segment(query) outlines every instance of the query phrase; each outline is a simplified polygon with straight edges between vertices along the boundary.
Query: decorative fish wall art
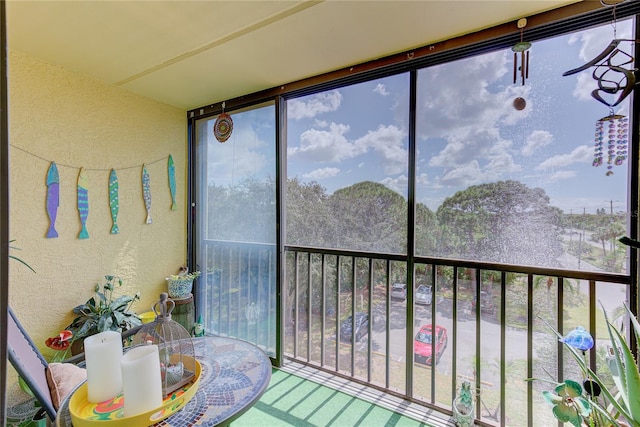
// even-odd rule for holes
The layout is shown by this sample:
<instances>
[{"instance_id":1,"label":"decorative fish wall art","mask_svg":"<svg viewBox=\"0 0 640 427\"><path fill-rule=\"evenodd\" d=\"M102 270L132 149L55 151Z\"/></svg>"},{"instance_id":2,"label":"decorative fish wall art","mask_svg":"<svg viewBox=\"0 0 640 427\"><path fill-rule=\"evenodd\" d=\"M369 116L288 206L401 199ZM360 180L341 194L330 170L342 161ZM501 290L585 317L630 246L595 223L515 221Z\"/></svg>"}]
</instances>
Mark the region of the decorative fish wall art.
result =
<instances>
[{"instance_id":1,"label":"decorative fish wall art","mask_svg":"<svg viewBox=\"0 0 640 427\"><path fill-rule=\"evenodd\" d=\"M177 210L176 197L176 190L175 169L175 165L173 160L172 155L169 155L168 162L168 173L169 187L172 201L171 208L173 211Z\"/></svg>"},{"instance_id":2,"label":"decorative fish wall art","mask_svg":"<svg viewBox=\"0 0 640 427\"><path fill-rule=\"evenodd\" d=\"M151 209L151 196L150 181L150 177L145 165L143 163L142 176L142 181L143 195L146 211L147 211L146 224L152 224L152 219L150 211Z\"/></svg>"},{"instance_id":3,"label":"decorative fish wall art","mask_svg":"<svg viewBox=\"0 0 640 427\"><path fill-rule=\"evenodd\" d=\"M46 238L55 238L59 236L55 229L55 225L59 203L59 184L60 182L58 170L55 162L51 162L47 175L46 183L47 187L46 209L49 219L49 227L46 234Z\"/></svg>"},{"instance_id":4,"label":"decorative fish wall art","mask_svg":"<svg viewBox=\"0 0 640 427\"><path fill-rule=\"evenodd\" d=\"M89 210L89 202L88 198L89 182L85 169L81 168L78 176L77 187L77 206L80 218L81 226L81 230L78 236L79 239L83 239L90 238L86 226Z\"/></svg>"},{"instance_id":5,"label":"decorative fish wall art","mask_svg":"<svg viewBox=\"0 0 640 427\"><path fill-rule=\"evenodd\" d=\"M109 180L109 204L111 213L112 223L111 234L119 234L119 228L117 222L118 213L119 209L119 197L118 193L119 189L119 185L117 175L115 169L111 169Z\"/></svg>"}]
</instances>

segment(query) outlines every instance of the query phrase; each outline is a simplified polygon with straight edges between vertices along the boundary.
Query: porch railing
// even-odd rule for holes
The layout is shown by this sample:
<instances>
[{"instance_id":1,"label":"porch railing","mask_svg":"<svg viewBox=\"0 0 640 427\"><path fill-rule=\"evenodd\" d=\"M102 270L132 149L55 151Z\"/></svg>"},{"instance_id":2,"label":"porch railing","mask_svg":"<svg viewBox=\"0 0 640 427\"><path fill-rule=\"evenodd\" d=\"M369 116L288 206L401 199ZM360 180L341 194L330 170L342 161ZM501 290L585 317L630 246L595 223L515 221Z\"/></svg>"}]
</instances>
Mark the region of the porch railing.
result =
<instances>
[{"instance_id":1,"label":"porch railing","mask_svg":"<svg viewBox=\"0 0 640 427\"><path fill-rule=\"evenodd\" d=\"M630 279L624 275L425 258L416 258L408 275L406 256L288 246L286 250L285 315L285 355L294 359L445 412L451 413L451 404L462 381L467 379L476 389L475 422L486 425L547 426L556 424L549 405L542 398L541 391L555 388L547 382L526 380L538 378L561 382L566 377L582 381L581 371L548 326L564 334L580 324L591 332L597 343L587 355L591 367L606 378L606 367L602 370L606 348L606 327L600 304L611 319L616 319L627 298ZM407 296L392 292L393 283L407 283ZM425 325L428 338L431 344L420 342L418 335ZM429 291L430 297L416 299L417 288ZM362 316L370 321L361 324Z\"/></svg>"},{"instance_id":2,"label":"porch railing","mask_svg":"<svg viewBox=\"0 0 640 427\"><path fill-rule=\"evenodd\" d=\"M283 314L282 343L286 357L447 413L462 381L469 380L476 391L475 414L477 424L508 426L547 426L557 424L541 392L554 389L547 381L526 381L537 378L560 382L564 379L583 380L579 368L548 326L564 334L581 324L596 338L596 345L586 356L591 367L605 378L606 327L602 308L616 323L624 302L628 300L630 276L578 270L566 270L417 257L408 272L409 260L403 255L285 246L284 279L281 285ZM241 338L256 343L274 356L277 339L276 246L241 242L204 241L199 262L203 275L196 286L198 306L208 332ZM391 293L395 283L406 283L407 295ZM416 339L424 325L428 344ZM418 288L427 291L429 297L416 298Z\"/></svg>"}]
</instances>

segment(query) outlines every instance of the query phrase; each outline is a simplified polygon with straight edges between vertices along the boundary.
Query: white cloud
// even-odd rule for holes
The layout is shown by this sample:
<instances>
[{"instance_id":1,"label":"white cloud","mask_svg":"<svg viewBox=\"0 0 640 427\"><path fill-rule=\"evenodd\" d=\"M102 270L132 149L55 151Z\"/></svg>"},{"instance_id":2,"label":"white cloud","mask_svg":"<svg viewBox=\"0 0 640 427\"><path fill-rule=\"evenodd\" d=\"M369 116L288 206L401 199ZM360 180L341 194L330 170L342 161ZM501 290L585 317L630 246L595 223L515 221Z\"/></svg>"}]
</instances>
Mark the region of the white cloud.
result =
<instances>
[{"instance_id":1,"label":"white cloud","mask_svg":"<svg viewBox=\"0 0 640 427\"><path fill-rule=\"evenodd\" d=\"M541 162L536 168L538 170L545 170L554 169L562 167L565 167L574 163L591 163L593 160L593 149L585 145L581 145L573 150L571 153L555 155Z\"/></svg>"},{"instance_id":2,"label":"white cloud","mask_svg":"<svg viewBox=\"0 0 640 427\"><path fill-rule=\"evenodd\" d=\"M503 152L498 155L491 157L489 162L484 168L486 175L492 179L499 179L503 174L512 173L518 172L522 170L522 167L514 162L513 158L508 152Z\"/></svg>"},{"instance_id":3,"label":"white cloud","mask_svg":"<svg viewBox=\"0 0 640 427\"><path fill-rule=\"evenodd\" d=\"M332 177L338 175L341 169L336 168L332 168L326 167L328 168L323 168L317 169L303 175L304 178L315 180L320 180L326 178Z\"/></svg>"},{"instance_id":4,"label":"white cloud","mask_svg":"<svg viewBox=\"0 0 640 427\"><path fill-rule=\"evenodd\" d=\"M401 175L394 178L388 177L380 181L380 183L397 192L401 194L406 195L408 187L408 179L407 175ZM423 187L430 183L429 182L427 175L423 173L416 177L416 187Z\"/></svg>"},{"instance_id":5,"label":"white cloud","mask_svg":"<svg viewBox=\"0 0 640 427\"><path fill-rule=\"evenodd\" d=\"M390 94L387 90L385 85L381 83L378 83L376 87L375 87L373 91L383 96L386 96Z\"/></svg>"},{"instance_id":6,"label":"white cloud","mask_svg":"<svg viewBox=\"0 0 640 427\"><path fill-rule=\"evenodd\" d=\"M434 137L448 138L452 135L462 138L476 130L491 127L509 115L513 115L511 122L525 116L522 112L517 112L511 104L516 96L522 96L527 89L515 88L511 85L506 86L499 92L489 90L489 85L497 81L503 81L508 71L507 64L511 65L506 52L497 52L468 59L461 63L457 61L431 68L420 74L418 85L420 103L418 121L422 124L419 128L421 138ZM456 81L455 85L450 83Z\"/></svg>"},{"instance_id":7,"label":"white cloud","mask_svg":"<svg viewBox=\"0 0 640 427\"><path fill-rule=\"evenodd\" d=\"M336 163L359 156L372 151L380 157L383 168L386 174L394 174L406 171L407 164L406 135L394 125L385 126L381 125L376 129L351 142L345 135L350 129L348 125L331 123L328 130L309 129L300 135L300 147L291 147L288 151L288 156L318 163Z\"/></svg>"},{"instance_id":8,"label":"white cloud","mask_svg":"<svg viewBox=\"0 0 640 427\"><path fill-rule=\"evenodd\" d=\"M574 171L568 170L565 170L561 171L557 171L548 176L546 180L549 183L573 178L578 174Z\"/></svg>"},{"instance_id":9,"label":"white cloud","mask_svg":"<svg viewBox=\"0 0 640 427\"><path fill-rule=\"evenodd\" d=\"M332 90L334 91L325 92L315 95L305 101L294 99L287 102L287 116L292 119L312 118L322 113L335 111L340 107L342 99L342 94L337 90Z\"/></svg>"},{"instance_id":10,"label":"white cloud","mask_svg":"<svg viewBox=\"0 0 640 427\"><path fill-rule=\"evenodd\" d=\"M445 173L440 179L440 183L444 185L456 187L464 187L482 182L482 172L479 164L477 160L474 160L466 164L455 168Z\"/></svg>"},{"instance_id":11,"label":"white cloud","mask_svg":"<svg viewBox=\"0 0 640 427\"><path fill-rule=\"evenodd\" d=\"M526 156L529 156L539 149L550 144L553 140L553 136L550 132L543 130L534 130L529 136L526 141L524 146L521 150L521 153Z\"/></svg>"},{"instance_id":12,"label":"white cloud","mask_svg":"<svg viewBox=\"0 0 640 427\"><path fill-rule=\"evenodd\" d=\"M309 129L300 135L300 147L290 147L287 154L291 157L295 156L305 160L315 162L338 162L344 159L352 158L364 151L351 142L343 135L351 129L347 125L331 123L328 130Z\"/></svg>"},{"instance_id":13,"label":"white cloud","mask_svg":"<svg viewBox=\"0 0 640 427\"><path fill-rule=\"evenodd\" d=\"M400 129L393 125L386 126L380 125L376 130L370 131L364 136L355 141L355 145L360 148L358 152L362 153L371 149L382 157L382 161L385 174L391 174L400 173L405 171L407 167L407 151L405 148L405 135Z\"/></svg>"}]
</instances>

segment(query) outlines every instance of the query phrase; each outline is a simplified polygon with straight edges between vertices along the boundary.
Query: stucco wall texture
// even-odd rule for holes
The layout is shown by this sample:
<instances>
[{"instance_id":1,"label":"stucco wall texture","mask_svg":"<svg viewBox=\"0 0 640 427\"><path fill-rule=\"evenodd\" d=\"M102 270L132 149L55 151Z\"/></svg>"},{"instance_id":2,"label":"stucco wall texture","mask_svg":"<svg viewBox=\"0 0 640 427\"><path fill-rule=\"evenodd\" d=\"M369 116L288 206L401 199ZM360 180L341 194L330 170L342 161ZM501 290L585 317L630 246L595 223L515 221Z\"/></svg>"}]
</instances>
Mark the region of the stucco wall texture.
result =
<instances>
[{"instance_id":1,"label":"stucco wall texture","mask_svg":"<svg viewBox=\"0 0 640 427\"><path fill-rule=\"evenodd\" d=\"M10 224L10 235L18 249L10 253L22 259L35 269L35 274L17 262L10 261L9 301L12 308L45 355L52 355L44 344L47 337L54 336L73 319L72 309L92 296L95 285L103 282L106 274L123 277L124 285L115 291L116 295L140 293L142 298L133 307L137 313L146 312L166 289L165 277L176 272L186 261L186 112L44 62L19 52L11 51L9 55ZM56 219L57 238L44 238L50 222L46 211L47 173L51 160L56 162L60 178L60 202ZM77 239L81 227L77 204L77 181L80 166L86 168L89 181L88 239ZM110 234L112 224L108 185L111 167L116 169L119 182L119 234ZM145 224L146 214L141 181L143 163L150 174L152 224ZM171 153L175 163L178 209L172 212L167 170L167 159Z\"/></svg>"}]
</instances>

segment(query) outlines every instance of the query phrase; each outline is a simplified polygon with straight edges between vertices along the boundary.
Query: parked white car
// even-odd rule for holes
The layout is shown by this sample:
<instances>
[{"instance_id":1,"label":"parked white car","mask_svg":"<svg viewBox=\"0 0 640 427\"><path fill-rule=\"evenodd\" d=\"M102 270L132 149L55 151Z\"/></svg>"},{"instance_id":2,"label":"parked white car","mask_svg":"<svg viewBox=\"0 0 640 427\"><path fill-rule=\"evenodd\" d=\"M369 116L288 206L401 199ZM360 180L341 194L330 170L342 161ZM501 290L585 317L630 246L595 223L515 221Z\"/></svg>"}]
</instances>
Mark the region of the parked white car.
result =
<instances>
[{"instance_id":1,"label":"parked white car","mask_svg":"<svg viewBox=\"0 0 640 427\"><path fill-rule=\"evenodd\" d=\"M432 302L432 290L431 286L420 284L416 290L415 295L415 304L423 304L430 305Z\"/></svg>"},{"instance_id":2,"label":"parked white car","mask_svg":"<svg viewBox=\"0 0 640 427\"><path fill-rule=\"evenodd\" d=\"M394 283L391 288L391 295L390 295L392 299L396 299L405 300L407 296L407 285L403 283Z\"/></svg>"}]
</instances>

